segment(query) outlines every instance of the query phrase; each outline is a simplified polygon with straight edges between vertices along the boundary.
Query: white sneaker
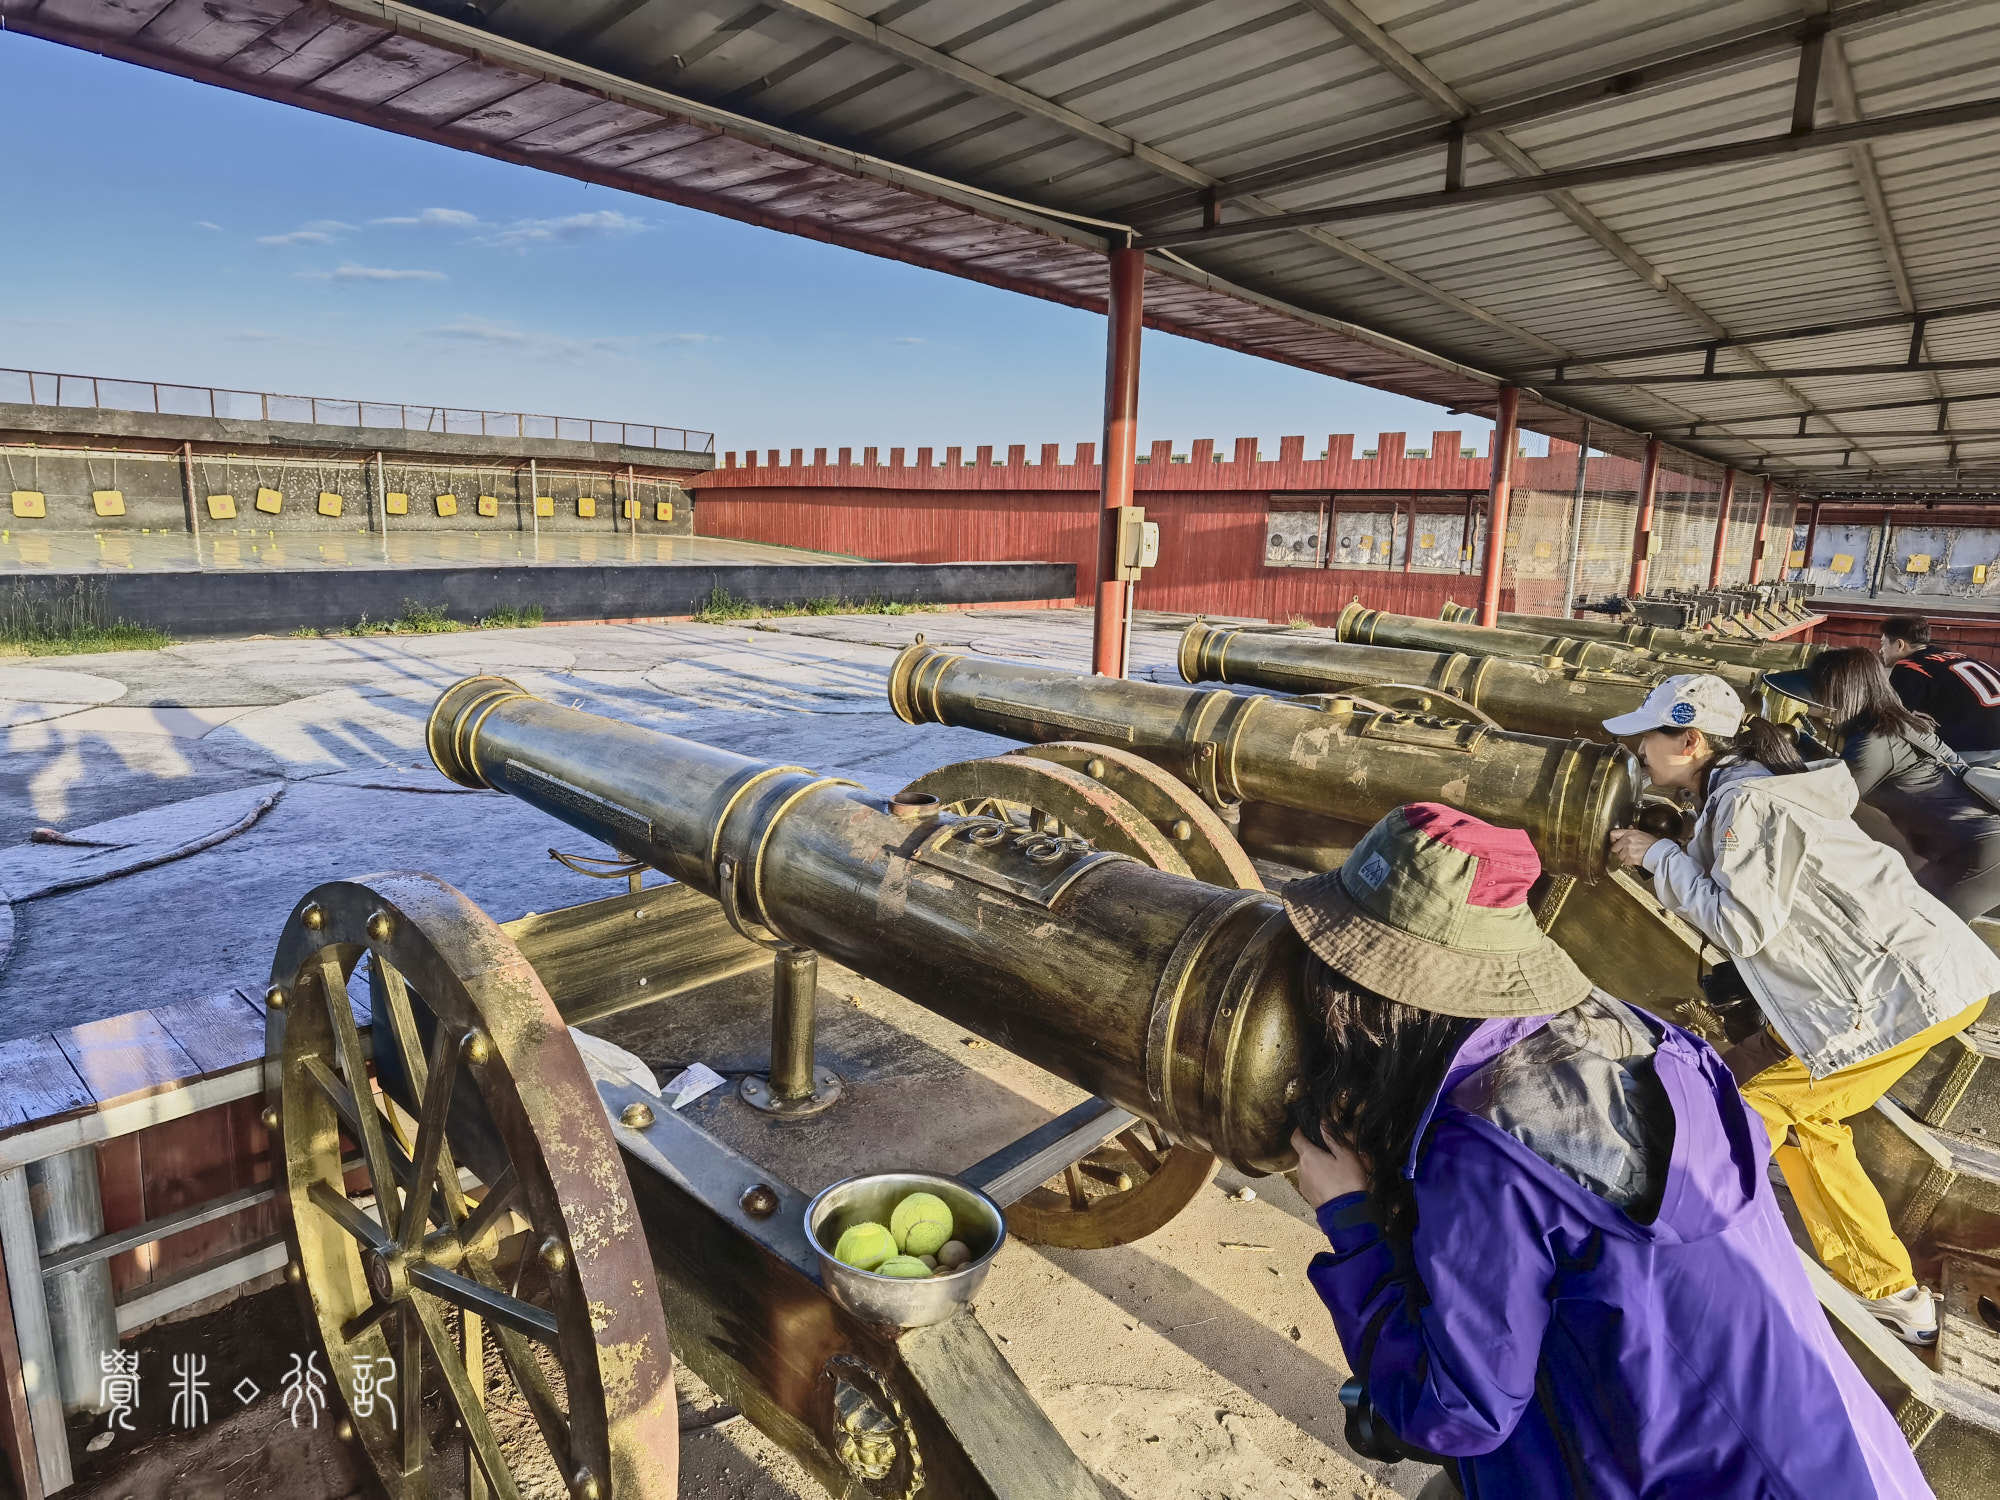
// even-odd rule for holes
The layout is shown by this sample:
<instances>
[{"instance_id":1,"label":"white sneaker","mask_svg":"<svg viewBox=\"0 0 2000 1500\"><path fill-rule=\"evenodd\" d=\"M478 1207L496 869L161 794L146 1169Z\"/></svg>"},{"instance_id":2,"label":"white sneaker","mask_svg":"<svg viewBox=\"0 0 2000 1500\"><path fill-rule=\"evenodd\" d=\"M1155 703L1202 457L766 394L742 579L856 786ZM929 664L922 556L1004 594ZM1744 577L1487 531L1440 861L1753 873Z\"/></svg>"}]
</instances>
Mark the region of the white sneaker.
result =
<instances>
[{"instance_id":1,"label":"white sneaker","mask_svg":"<svg viewBox=\"0 0 2000 1500\"><path fill-rule=\"evenodd\" d=\"M1934 1344L1938 1335L1938 1317L1934 1295L1922 1286L1913 1286L1900 1292L1873 1299L1860 1299L1874 1317L1907 1343L1924 1347Z\"/></svg>"}]
</instances>

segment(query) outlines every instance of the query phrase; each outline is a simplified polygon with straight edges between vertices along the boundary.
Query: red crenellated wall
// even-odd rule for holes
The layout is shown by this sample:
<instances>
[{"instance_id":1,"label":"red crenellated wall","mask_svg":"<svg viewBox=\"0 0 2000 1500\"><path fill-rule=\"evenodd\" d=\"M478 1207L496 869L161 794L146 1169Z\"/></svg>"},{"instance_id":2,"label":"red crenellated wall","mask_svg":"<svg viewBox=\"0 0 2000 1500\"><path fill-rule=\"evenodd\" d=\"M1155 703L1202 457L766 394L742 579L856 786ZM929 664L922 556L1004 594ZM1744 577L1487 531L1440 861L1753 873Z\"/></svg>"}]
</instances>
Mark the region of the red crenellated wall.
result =
<instances>
[{"instance_id":1,"label":"red crenellated wall","mask_svg":"<svg viewBox=\"0 0 2000 1500\"><path fill-rule=\"evenodd\" d=\"M724 454L722 466L695 480L697 529L706 535L773 542L883 561L1042 560L1075 563L1080 604L1094 596L1101 474L1093 444L1079 444L1073 463L1061 463L1059 445L1042 445L1036 463L1016 444L997 461L992 447L978 447L968 462L961 448L917 449L913 464L894 448L885 464L871 447L856 462L851 450L805 452ZM1323 459L1306 459L1303 437L1284 437L1275 460L1260 457L1255 439L1238 439L1228 460L1200 440L1176 463L1172 443L1156 442L1137 468L1137 501L1161 527L1161 560L1136 588L1139 608L1284 620L1297 616L1325 621L1356 596L1376 608L1431 616L1448 599L1468 602L1478 589L1475 573L1422 569L1276 567L1266 565L1266 520L1272 495L1389 492L1421 512L1463 515L1469 498L1483 506L1490 480L1490 456L1464 456L1458 432L1432 435L1430 456L1409 456L1403 434L1383 434L1377 456L1356 458L1351 434L1331 436ZM1549 456L1516 459L1515 492L1549 488L1567 496L1576 481L1576 446L1553 440ZM1636 485L1639 466L1630 460L1599 456L1589 463L1592 486ZM1503 590L1502 608L1516 607L1512 588ZM1663 473L1663 491L1683 481Z\"/></svg>"}]
</instances>

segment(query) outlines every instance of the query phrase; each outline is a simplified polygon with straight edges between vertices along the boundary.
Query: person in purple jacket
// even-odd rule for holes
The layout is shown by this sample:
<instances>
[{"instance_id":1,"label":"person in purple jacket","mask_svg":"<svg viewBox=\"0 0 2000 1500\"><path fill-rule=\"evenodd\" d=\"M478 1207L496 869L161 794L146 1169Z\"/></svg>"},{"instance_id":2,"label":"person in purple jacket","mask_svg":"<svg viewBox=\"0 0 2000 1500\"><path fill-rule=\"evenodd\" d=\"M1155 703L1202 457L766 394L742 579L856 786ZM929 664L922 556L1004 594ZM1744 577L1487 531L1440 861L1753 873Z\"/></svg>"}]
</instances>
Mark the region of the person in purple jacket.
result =
<instances>
[{"instance_id":1,"label":"person in purple jacket","mask_svg":"<svg viewBox=\"0 0 2000 1500\"><path fill-rule=\"evenodd\" d=\"M1894 1420L1839 1346L1815 1297L1767 1181L1768 1138L1715 1051L1691 1034L1596 989L1538 926L1526 902L1541 865L1527 836L1437 804L1408 804L1380 820L1339 870L1288 886L1285 908L1314 958L1307 992L1322 1014L1294 1110L1300 1185L1331 1245L1308 1268L1356 1377L1343 1392L1351 1439L1372 1457L1416 1456L1446 1465L1424 1495L1579 1500L1917 1500L1932 1494Z\"/></svg>"}]
</instances>

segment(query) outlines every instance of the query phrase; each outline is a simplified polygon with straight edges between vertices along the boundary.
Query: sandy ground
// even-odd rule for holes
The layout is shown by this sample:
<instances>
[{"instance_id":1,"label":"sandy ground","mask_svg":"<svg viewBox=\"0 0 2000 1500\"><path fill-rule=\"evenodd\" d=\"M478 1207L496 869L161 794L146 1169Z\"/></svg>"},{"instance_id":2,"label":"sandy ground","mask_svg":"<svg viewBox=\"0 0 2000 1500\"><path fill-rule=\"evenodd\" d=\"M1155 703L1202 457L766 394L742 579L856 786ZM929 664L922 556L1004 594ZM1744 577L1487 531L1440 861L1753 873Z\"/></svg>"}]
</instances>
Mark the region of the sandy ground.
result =
<instances>
[{"instance_id":1,"label":"sandy ground","mask_svg":"<svg viewBox=\"0 0 2000 1500\"><path fill-rule=\"evenodd\" d=\"M0 665L0 1040L241 983L261 988L276 934L299 895L319 880L393 867L431 870L503 918L605 894L547 858L548 847L603 852L512 799L453 790L428 766L423 722L439 690L472 671L502 672L559 701L771 760L803 764L889 792L939 764L1005 751L1012 743L969 731L901 724L883 693L892 653L916 635L1024 660L1081 667L1089 656L1089 617L1078 611L816 617L746 626L586 626L408 638L217 641L140 653ZM1336 1389L1346 1373L1328 1321L1301 1274L1320 1241L1300 1200L1281 1182L1259 1182L1249 1202L1227 1171L1169 1226L1131 1247L1084 1252L1047 1251L1010 1241L981 1295L977 1313L1023 1381L1114 1500L1374 1497L1415 1492L1426 1472L1361 1464L1342 1448ZM225 1395L202 1433L125 1438L88 1460L79 1496L323 1500L372 1492L333 1443L294 1438L269 1395L246 1409ZM963 1118L1015 1131L1075 1097L1062 1084L875 987L831 971L822 1051L859 1085L849 1120L867 1122L866 1092L918 1077L976 1079L987 1104ZM689 1380L684 1390L683 1495L749 1500L819 1494L801 1468ZM250 1326L212 1318L184 1326L245 1360L273 1360L296 1328L282 1292ZM787 1176L803 1188L864 1166L846 1129L790 1136ZM1134 673L1177 682L1172 658L1182 619L1141 616L1133 630ZM724 1071L754 1060L759 1022L753 1005L739 1027L704 1038L699 1050ZM934 1164L956 1170L1001 1143L971 1127L933 1132ZM612 1033L652 1064L675 1061L691 1044L635 1022ZM718 1134L771 1128L717 1108ZM58 828L85 844L28 843L34 827Z\"/></svg>"}]
</instances>

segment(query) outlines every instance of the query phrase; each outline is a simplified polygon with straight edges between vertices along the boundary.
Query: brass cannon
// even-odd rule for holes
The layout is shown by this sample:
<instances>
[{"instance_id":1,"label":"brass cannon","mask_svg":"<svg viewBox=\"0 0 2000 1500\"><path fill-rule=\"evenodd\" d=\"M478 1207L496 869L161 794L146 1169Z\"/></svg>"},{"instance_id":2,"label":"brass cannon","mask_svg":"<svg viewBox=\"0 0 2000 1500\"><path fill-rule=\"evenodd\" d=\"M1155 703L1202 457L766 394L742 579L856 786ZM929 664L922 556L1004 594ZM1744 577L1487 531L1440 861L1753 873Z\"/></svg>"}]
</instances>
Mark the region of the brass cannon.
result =
<instances>
[{"instance_id":1,"label":"brass cannon","mask_svg":"<svg viewBox=\"0 0 2000 1500\"><path fill-rule=\"evenodd\" d=\"M1750 703L1758 690L1760 669L1731 662L1708 654L1653 650L1606 640L1584 639L1547 627L1566 626L1569 622L1550 619L1528 628L1503 628L1401 615L1366 608L1355 601L1342 610L1331 630L1341 641L1444 652L1465 651L1605 669L1655 680L1678 673L1705 672L1725 678Z\"/></svg>"},{"instance_id":2,"label":"brass cannon","mask_svg":"<svg viewBox=\"0 0 2000 1500\"><path fill-rule=\"evenodd\" d=\"M1636 708L1652 689L1654 678L1602 668L1458 650L1423 650L1342 642L1326 632L1213 626L1196 621L1182 635L1178 659L1183 681L1241 684L1301 695L1353 694L1388 707L1494 722L1525 733L1609 741L1601 720Z\"/></svg>"},{"instance_id":3,"label":"brass cannon","mask_svg":"<svg viewBox=\"0 0 2000 1500\"><path fill-rule=\"evenodd\" d=\"M441 772L535 806L673 882L499 925L442 881L407 872L325 883L304 896L287 924L271 974L265 1119L274 1139L293 1280L338 1387L390 1360L404 1398L351 1409L344 1425L395 1500L426 1500L463 1464L466 1492L510 1500L539 1472L580 1500L667 1500L676 1493L675 1354L841 1497L912 1500L1091 1500L1100 1493L971 1315L912 1329L860 1317L824 1285L801 1193L772 1155L865 1115L815 1115L841 1083L815 1060L816 964L821 953L1083 1090L1087 1101L994 1148L958 1176L1007 1208L1010 1231L1046 1243L1102 1247L1148 1234L1190 1201L1224 1159L1253 1174L1289 1164L1285 1102L1302 1055L1296 994L1305 955L1277 901L1200 799L1162 773L1126 781L1145 809L1086 773L1050 763L946 766L893 797L558 706L482 676L449 688L431 715L427 744ZM771 966L771 1067L682 1114L574 1023L703 1007L714 983ZM489 1380L539 1435L509 1447L486 1415ZM427 1383L446 1397L442 1424L418 1399ZM744 1104L809 1124L769 1127ZM365 995L372 1035L359 1029L349 1002Z\"/></svg>"},{"instance_id":4,"label":"brass cannon","mask_svg":"<svg viewBox=\"0 0 2000 1500\"><path fill-rule=\"evenodd\" d=\"M1496 617L1496 626L1503 630L1538 632L1558 625L1565 636L1583 639L1602 640L1664 654L1711 658L1716 661L1750 667L1762 672L1786 671L1804 666L1824 648L1810 643L1749 639L1624 621L1606 617L1584 617L1556 620L1543 616L1503 613ZM1441 609L1441 622L1476 626L1476 609L1447 602Z\"/></svg>"},{"instance_id":5,"label":"brass cannon","mask_svg":"<svg viewBox=\"0 0 2000 1500\"><path fill-rule=\"evenodd\" d=\"M1608 833L1630 822L1638 799L1639 769L1631 754L1614 745L1517 733L1436 713L1403 713L1370 706L1364 696L1302 700L1089 676L934 647L919 641L899 653L890 673L890 704L904 722L949 724L1040 743L1078 740L1135 754L1171 771L1217 808L1240 808L1240 837L1253 852L1309 868L1324 867L1326 846L1345 847L1356 832L1404 802L1444 800L1487 819L1528 830L1551 873L1594 880L1606 874ZM1104 753L1071 747L1065 758L1105 775L1111 766Z\"/></svg>"}]
</instances>

